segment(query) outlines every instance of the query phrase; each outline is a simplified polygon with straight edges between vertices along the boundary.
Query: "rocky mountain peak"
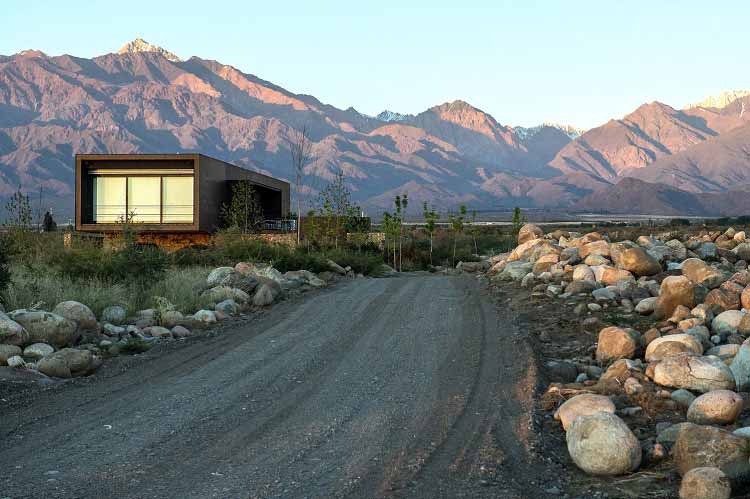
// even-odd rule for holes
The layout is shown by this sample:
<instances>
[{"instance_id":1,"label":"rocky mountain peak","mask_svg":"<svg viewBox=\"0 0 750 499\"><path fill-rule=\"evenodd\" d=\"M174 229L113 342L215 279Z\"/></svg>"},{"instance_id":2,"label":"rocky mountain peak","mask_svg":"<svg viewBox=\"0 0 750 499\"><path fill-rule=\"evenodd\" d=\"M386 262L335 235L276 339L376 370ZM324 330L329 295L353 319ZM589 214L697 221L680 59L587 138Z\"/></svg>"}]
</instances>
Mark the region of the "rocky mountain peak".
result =
<instances>
[{"instance_id":1,"label":"rocky mountain peak","mask_svg":"<svg viewBox=\"0 0 750 499\"><path fill-rule=\"evenodd\" d=\"M725 91L717 95L707 97L707 98L699 102L689 105L688 108L704 107L705 108L718 108L720 109L728 106L735 101L742 98L750 95L750 90L728 90L730 91Z\"/></svg>"},{"instance_id":2,"label":"rocky mountain peak","mask_svg":"<svg viewBox=\"0 0 750 499\"><path fill-rule=\"evenodd\" d=\"M145 52L155 52L163 56L167 59L174 62L181 62L183 59L157 45L150 44L141 38L136 38L136 39L126 44L118 50L117 54L129 54Z\"/></svg>"},{"instance_id":3,"label":"rocky mountain peak","mask_svg":"<svg viewBox=\"0 0 750 499\"><path fill-rule=\"evenodd\" d=\"M390 122L399 122L404 121L412 117L412 115L400 113L388 110L384 110L375 117L381 121Z\"/></svg>"}]
</instances>

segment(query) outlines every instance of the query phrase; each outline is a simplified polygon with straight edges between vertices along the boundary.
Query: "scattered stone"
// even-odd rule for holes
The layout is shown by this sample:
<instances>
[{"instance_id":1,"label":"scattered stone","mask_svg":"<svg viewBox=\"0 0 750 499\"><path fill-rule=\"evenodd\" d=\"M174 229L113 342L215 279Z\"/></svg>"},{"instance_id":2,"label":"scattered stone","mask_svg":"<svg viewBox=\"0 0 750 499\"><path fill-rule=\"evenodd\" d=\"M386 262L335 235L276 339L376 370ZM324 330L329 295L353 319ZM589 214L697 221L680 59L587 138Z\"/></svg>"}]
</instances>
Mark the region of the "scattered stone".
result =
<instances>
[{"instance_id":1,"label":"scattered stone","mask_svg":"<svg viewBox=\"0 0 750 499\"><path fill-rule=\"evenodd\" d=\"M718 357L703 357L690 353L680 353L664 359L653 368L653 381L659 385L677 388L682 388L703 393L720 389L735 390L734 376L728 367Z\"/></svg>"},{"instance_id":2,"label":"scattered stone","mask_svg":"<svg viewBox=\"0 0 750 499\"><path fill-rule=\"evenodd\" d=\"M700 259L696 258L689 258L683 262L682 269L683 275L689 279L693 283L702 285L710 289L717 288L725 280L725 276L719 271L715 269Z\"/></svg>"},{"instance_id":3,"label":"scattered stone","mask_svg":"<svg viewBox=\"0 0 750 499\"><path fill-rule=\"evenodd\" d=\"M749 447L746 439L735 435L725 430L710 426L692 425L682 427L677 436L672 452L675 464L679 473L683 476L692 469L702 467L716 467L720 469L732 480L742 480L750 477Z\"/></svg>"},{"instance_id":4,"label":"scattered stone","mask_svg":"<svg viewBox=\"0 0 750 499\"><path fill-rule=\"evenodd\" d=\"M63 317L76 323L81 330L99 330L98 324L95 316L88 306L76 301L65 301L60 303L54 308L52 313Z\"/></svg>"},{"instance_id":5,"label":"scattered stone","mask_svg":"<svg viewBox=\"0 0 750 499\"><path fill-rule=\"evenodd\" d=\"M24 360L21 356L16 355L7 359L7 365L12 368L21 368L26 366L26 364Z\"/></svg>"},{"instance_id":6,"label":"scattered stone","mask_svg":"<svg viewBox=\"0 0 750 499\"><path fill-rule=\"evenodd\" d=\"M624 250L619 256L618 264L624 269L629 271L637 276L648 276L660 273L662 270L658 260L639 247Z\"/></svg>"},{"instance_id":7,"label":"scattered stone","mask_svg":"<svg viewBox=\"0 0 750 499\"><path fill-rule=\"evenodd\" d=\"M700 342L693 336L689 334L671 334L654 339L648 344L645 354L645 359L647 362L658 361L676 354L686 352L690 352L699 355L703 355L703 348Z\"/></svg>"},{"instance_id":8,"label":"scattered stone","mask_svg":"<svg viewBox=\"0 0 750 499\"><path fill-rule=\"evenodd\" d=\"M697 397L690 406L687 412L687 417L688 421L698 424L729 424L734 422L739 416L743 409L743 399L735 392L728 390L715 390Z\"/></svg>"},{"instance_id":9,"label":"scattered stone","mask_svg":"<svg viewBox=\"0 0 750 499\"><path fill-rule=\"evenodd\" d=\"M713 467L698 467L690 470L685 474L682 480L679 492L680 499L729 499L731 496L731 487L729 479L720 469Z\"/></svg>"},{"instance_id":10,"label":"scattered stone","mask_svg":"<svg viewBox=\"0 0 750 499\"><path fill-rule=\"evenodd\" d=\"M28 341L47 343L59 348L74 344L77 337L77 323L57 314L44 311L20 309L14 311L9 314L11 319L21 325L29 334Z\"/></svg>"},{"instance_id":11,"label":"scattered stone","mask_svg":"<svg viewBox=\"0 0 750 499\"><path fill-rule=\"evenodd\" d=\"M609 412L598 412L593 414L576 418L570 425L566 434L567 447L571 457L577 466L586 472L595 475L620 475L634 471L640 466L642 455L639 441L623 421L617 416Z\"/></svg>"},{"instance_id":12,"label":"scattered stone","mask_svg":"<svg viewBox=\"0 0 750 499\"><path fill-rule=\"evenodd\" d=\"M22 351L20 347L15 345L10 345L0 344L0 366L7 365L8 359L14 356L18 356L22 355Z\"/></svg>"},{"instance_id":13,"label":"scattered stone","mask_svg":"<svg viewBox=\"0 0 750 499\"><path fill-rule=\"evenodd\" d=\"M202 309L204 310L200 310L193 315L193 319L198 322L205 324L209 324L216 323L217 319L214 311Z\"/></svg>"},{"instance_id":14,"label":"scattered stone","mask_svg":"<svg viewBox=\"0 0 750 499\"><path fill-rule=\"evenodd\" d=\"M599 334L596 355L596 360L602 363L625 358L632 358L638 346L639 336L634 330L613 326L602 329Z\"/></svg>"},{"instance_id":15,"label":"scattered stone","mask_svg":"<svg viewBox=\"0 0 750 499\"><path fill-rule=\"evenodd\" d=\"M682 305L691 308L695 306L695 286L686 276L669 276L664 279L661 284L659 296L655 305L654 314L657 319L663 319L671 316L677 306Z\"/></svg>"},{"instance_id":16,"label":"scattered stone","mask_svg":"<svg viewBox=\"0 0 750 499\"><path fill-rule=\"evenodd\" d=\"M26 347L23 352L23 356L30 359L37 360L47 356L54 352L54 348L46 343L35 343Z\"/></svg>"},{"instance_id":17,"label":"scattered stone","mask_svg":"<svg viewBox=\"0 0 750 499\"><path fill-rule=\"evenodd\" d=\"M712 329L715 334L729 334L737 332L741 321L745 314L744 312L737 310L728 310L721 313L714 318L711 324Z\"/></svg>"},{"instance_id":18,"label":"scattered stone","mask_svg":"<svg viewBox=\"0 0 750 499\"><path fill-rule=\"evenodd\" d=\"M635 311L643 315L648 315L654 312L658 301L658 297L649 297L643 299L639 301L635 307Z\"/></svg>"},{"instance_id":19,"label":"scattered stone","mask_svg":"<svg viewBox=\"0 0 750 499\"><path fill-rule=\"evenodd\" d=\"M235 269L231 267L220 267L211 271L207 277L206 282L209 287L215 287L220 285L224 279L235 271ZM242 263L238 265L249 265Z\"/></svg>"},{"instance_id":20,"label":"scattered stone","mask_svg":"<svg viewBox=\"0 0 750 499\"><path fill-rule=\"evenodd\" d=\"M577 418L582 416L586 416L600 412L604 412L615 413L615 406L609 397L593 394L580 394L569 399L560 406L554 414L555 419L561 421L563 429L567 430L571 423Z\"/></svg>"},{"instance_id":21,"label":"scattered stone","mask_svg":"<svg viewBox=\"0 0 750 499\"><path fill-rule=\"evenodd\" d=\"M525 224L520 228L518 235L518 246L532 240L541 238L544 234L542 229L536 225L532 224Z\"/></svg>"},{"instance_id":22,"label":"scattered stone","mask_svg":"<svg viewBox=\"0 0 750 499\"><path fill-rule=\"evenodd\" d=\"M171 330L172 336L175 338L182 338L190 336L191 332L188 329L181 325L175 325Z\"/></svg>"},{"instance_id":23,"label":"scattered stone","mask_svg":"<svg viewBox=\"0 0 750 499\"><path fill-rule=\"evenodd\" d=\"M88 350L81 350L70 348L64 348L47 356L40 360L37 366L39 371L49 376L61 378L67 378L87 375L94 371L99 365L98 359Z\"/></svg>"},{"instance_id":24,"label":"scattered stone","mask_svg":"<svg viewBox=\"0 0 750 499\"><path fill-rule=\"evenodd\" d=\"M124 307L117 305L107 307L102 311L101 318L102 322L108 323L112 325L119 326L125 322L127 317L127 313Z\"/></svg>"},{"instance_id":25,"label":"scattered stone","mask_svg":"<svg viewBox=\"0 0 750 499\"><path fill-rule=\"evenodd\" d=\"M13 320L4 313L0 311L0 344L19 346L21 346L28 343L30 337L28 332L23 327L23 326Z\"/></svg>"},{"instance_id":26,"label":"scattered stone","mask_svg":"<svg viewBox=\"0 0 750 499\"><path fill-rule=\"evenodd\" d=\"M220 311L229 316L237 315L239 313L240 309L239 305L232 299L228 299L216 304L215 309L216 311Z\"/></svg>"}]
</instances>

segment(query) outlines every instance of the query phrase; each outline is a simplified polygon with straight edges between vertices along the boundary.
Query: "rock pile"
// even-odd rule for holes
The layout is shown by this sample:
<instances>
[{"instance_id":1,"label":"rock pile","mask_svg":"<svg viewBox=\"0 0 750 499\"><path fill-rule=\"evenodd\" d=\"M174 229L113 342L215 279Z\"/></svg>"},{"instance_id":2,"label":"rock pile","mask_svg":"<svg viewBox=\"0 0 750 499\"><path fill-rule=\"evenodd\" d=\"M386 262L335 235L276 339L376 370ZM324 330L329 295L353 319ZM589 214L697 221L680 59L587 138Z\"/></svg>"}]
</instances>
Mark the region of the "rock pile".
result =
<instances>
[{"instance_id":1,"label":"rock pile","mask_svg":"<svg viewBox=\"0 0 750 499\"><path fill-rule=\"evenodd\" d=\"M95 371L104 357L130 351L142 351L155 342L188 337L196 330L244 313L254 308L267 307L286 296L322 287L341 277L356 277L351 268L328 261L330 270L317 275L306 270L291 271L283 274L270 265L241 262L233 267L219 267L210 272L200 293L203 309L190 313L177 310L165 300L159 301L158 308L138 311L131 314L121 305L113 305L105 308L98 319L89 306L75 301L65 301L56 305L52 311L21 309L6 313L0 312L0 365L0 369L16 368L34 370L51 377L68 378L87 375Z\"/></svg>"},{"instance_id":2,"label":"rock pile","mask_svg":"<svg viewBox=\"0 0 750 499\"><path fill-rule=\"evenodd\" d=\"M750 243L745 243L745 233L732 230L685 235L665 234L658 237L640 237L634 241L611 241L607 235L595 231L585 234L562 231L546 234L538 226L526 225L519 234L517 248L489 259L488 278L499 286L504 281L516 281L534 296L566 301L581 318L583 328L598 328L598 342L590 348L591 357L552 361L547 364L569 363L575 371L560 378L568 384L553 383L549 390L565 400L553 415L562 422L571 459L583 470L592 474L616 475L636 471L642 463L653 463L671 449L676 469L684 477L680 497L730 497L730 484L750 480L750 427L750 418L743 418L750 384ZM628 415L646 413L657 423L657 438L648 440L627 426ZM670 418L662 418L658 408L670 411ZM675 424L674 413L685 422Z\"/></svg>"}]
</instances>

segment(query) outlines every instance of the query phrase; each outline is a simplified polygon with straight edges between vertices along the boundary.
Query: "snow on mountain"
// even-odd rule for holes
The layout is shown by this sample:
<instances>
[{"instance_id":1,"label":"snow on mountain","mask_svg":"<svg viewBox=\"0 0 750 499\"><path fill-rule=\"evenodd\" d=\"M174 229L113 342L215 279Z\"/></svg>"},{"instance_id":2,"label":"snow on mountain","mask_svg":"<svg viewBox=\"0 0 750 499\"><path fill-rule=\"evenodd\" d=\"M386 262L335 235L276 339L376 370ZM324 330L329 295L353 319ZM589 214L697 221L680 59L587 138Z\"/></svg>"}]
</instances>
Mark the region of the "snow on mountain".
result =
<instances>
[{"instance_id":1,"label":"snow on mountain","mask_svg":"<svg viewBox=\"0 0 750 499\"><path fill-rule=\"evenodd\" d=\"M710 96L699 102L689 105L688 108L704 107L705 108L718 108L720 109L726 107L735 101L746 96L750 95L750 90L732 90L728 91L725 91L718 95Z\"/></svg>"},{"instance_id":2,"label":"snow on mountain","mask_svg":"<svg viewBox=\"0 0 750 499\"><path fill-rule=\"evenodd\" d=\"M414 116L412 115L399 113L388 110L384 110L375 117L381 121L390 122L398 122L405 121Z\"/></svg>"},{"instance_id":3,"label":"snow on mountain","mask_svg":"<svg viewBox=\"0 0 750 499\"><path fill-rule=\"evenodd\" d=\"M577 128L570 125L557 124L557 123L544 122L540 125L533 127L514 127L513 130L522 140L526 140L532 137L541 131L543 128L548 127L555 128L563 132L572 140L576 139L586 131L585 129Z\"/></svg>"},{"instance_id":4,"label":"snow on mountain","mask_svg":"<svg viewBox=\"0 0 750 499\"><path fill-rule=\"evenodd\" d=\"M177 62L183 61L184 60L159 46L151 44L140 38L136 38L136 39L126 44L118 50L117 54L128 54L144 52L155 52L160 54L170 61Z\"/></svg>"}]
</instances>

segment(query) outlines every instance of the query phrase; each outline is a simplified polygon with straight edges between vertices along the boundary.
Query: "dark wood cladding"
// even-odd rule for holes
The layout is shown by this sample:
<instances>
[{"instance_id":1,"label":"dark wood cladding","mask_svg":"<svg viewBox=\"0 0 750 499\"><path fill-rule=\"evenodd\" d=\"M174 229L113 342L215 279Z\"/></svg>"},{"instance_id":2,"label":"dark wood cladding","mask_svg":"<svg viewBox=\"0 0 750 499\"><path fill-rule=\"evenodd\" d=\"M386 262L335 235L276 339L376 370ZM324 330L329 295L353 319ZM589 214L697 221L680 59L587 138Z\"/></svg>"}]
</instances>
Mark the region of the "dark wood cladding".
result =
<instances>
[{"instance_id":1,"label":"dark wood cladding","mask_svg":"<svg viewBox=\"0 0 750 499\"><path fill-rule=\"evenodd\" d=\"M221 205L229 200L232 182L240 180L249 180L254 185L258 193L266 218L281 218L289 214L290 206L290 186L287 182L265 175L247 170L214 158L199 154L77 154L76 159L76 180L75 219L77 231L92 232L116 232L122 228L117 224L93 224L93 216L92 176L87 173L93 168L133 170L146 168L151 169L192 169L194 178L194 198L193 224L142 224L143 230L150 232L213 232L219 228L221 223Z\"/></svg>"}]
</instances>

